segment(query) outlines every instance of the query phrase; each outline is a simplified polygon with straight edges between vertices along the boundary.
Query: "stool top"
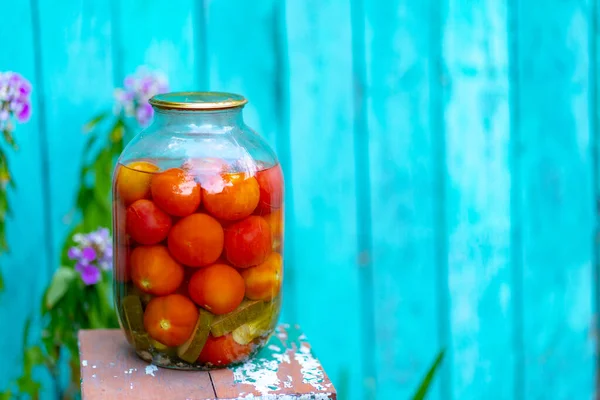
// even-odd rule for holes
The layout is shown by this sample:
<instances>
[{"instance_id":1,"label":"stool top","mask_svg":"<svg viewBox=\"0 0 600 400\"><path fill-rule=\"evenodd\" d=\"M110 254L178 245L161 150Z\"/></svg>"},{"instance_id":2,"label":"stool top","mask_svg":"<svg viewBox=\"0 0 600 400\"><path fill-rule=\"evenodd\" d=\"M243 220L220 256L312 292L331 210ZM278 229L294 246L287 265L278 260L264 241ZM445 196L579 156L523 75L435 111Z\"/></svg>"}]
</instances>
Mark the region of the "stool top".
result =
<instances>
[{"instance_id":1,"label":"stool top","mask_svg":"<svg viewBox=\"0 0 600 400\"><path fill-rule=\"evenodd\" d=\"M336 392L320 363L313 355L308 342L297 326L291 327L285 323L278 326L266 347L253 358L244 364L235 367L207 372L183 371L159 368L140 359L127 343L122 332L118 330L80 330L79 335L79 345L81 365L82 400L111 399L115 398L124 399L250 399L258 397L272 399L285 398L328 399L336 399Z\"/></svg>"}]
</instances>

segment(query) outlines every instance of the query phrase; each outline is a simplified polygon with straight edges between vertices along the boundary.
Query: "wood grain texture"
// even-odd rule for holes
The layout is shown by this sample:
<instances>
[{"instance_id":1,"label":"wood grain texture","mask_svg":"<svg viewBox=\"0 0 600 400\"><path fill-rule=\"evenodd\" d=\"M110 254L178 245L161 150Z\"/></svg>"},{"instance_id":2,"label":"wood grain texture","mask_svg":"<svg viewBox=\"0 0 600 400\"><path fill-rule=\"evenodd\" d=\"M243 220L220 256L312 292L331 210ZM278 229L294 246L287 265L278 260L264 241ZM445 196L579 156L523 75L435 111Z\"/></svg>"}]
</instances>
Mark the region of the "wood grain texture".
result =
<instances>
[{"instance_id":1,"label":"wood grain texture","mask_svg":"<svg viewBox=\"0 0 600 400\"><path fill-rule=\"evenodd\" d=\"M514 396L513 312L514 308L511 293L511 212L509 81L506 1L486 0L473 7L471 1L449 0L442 4L443 60L445 67L443 90L447 172L446 177L446 226L448 237L448 266L450 341L451 394L447 393L444 397L459 399L489 398L508 399Z\"/></svg>"},{"instance_id":2,"label":"wood grain texture","mask_svg":"<svg viewBox=\"0 0 600 400\"><path fill-rule=\"evenodd\" d=\"M590 143L589 108L589 1L547 1L544 14L533 3L521 2L516 10L518 18L518 126L522 206L523 266L523 335L525 348L523 393L528 399L547 398L558 399L591 398L594 391L595 358L592 331L592 246L596 218L592 190L592 164Z\"/></svg>"},{"instance_id":3,"label":"wood grain texture","mask_svg":"<svg viewBox=\"0 0 600 400\"><path fill-rule=\"evenodd\" d=\"M13 180L18 184L16 190L9 189L9 201L14 214L6 220L6 234L10 253L0 257L0 268L5 280L5 291L0 294L0 321L10 321L10 329L5 329L0 335L0 351L5 361L0 364L0 388L4 388L10 381L18 376L20 369L14 367L20 365L22 358L22 334L25 320L37 311L43 286L49 278L49 235L45 228L46 218L45 202L48 195L44 190L43 157L42 157L44 138L41 96L42 92L38 78L34 41L38 39L33 26L33 12L30 2L11 2L5 12L11 16L0 23L0 37L2 41L2 49L0 53L0 71L14 71L19 73L31 82L34 88L31 97L33 110L31 119L25 124L18 124L14 133L15 139L19 147L18 151L6 149ZM34 321L31 332L36 332L39 328Z\"/></svg>"},{"instance_id":4,"label":"wood grain texture","mask_svg":"<svg viewBox=\"0 0 600 400\"><path fill-rule=\"evenodd\" d=\"M287 39L290 71L290 140L292 172L286 183L293 188L293 206L287 210L294 218L292 236L297 272L295 279L297 298L290 300L296 302L298 322L311 340L316 353L338 389L341 398L364 399L361 344L363 328L359 313L361 283L358 279L357 242L353 129L353 110L350 1L317 1L291 0L286 5Z\"/></svg>"},{"instance_id":5,"label":"wood grain texture","mask_svg":"<svg viewBox=\"0 0 600 400\"><path fill-rule=\"evenodd\" d=\"M374 276L376 352L377 398L410 398L423 374L441 347L438 335L438 299L435 291L438 272L435 253L435 208L436 197L433 141L444 133L432 131L430 95L432 74L430 63L433 38L422 22L430 18L432 2L426 1L411 5L402 1L390 1L382 3L365 2L367 65L368 122L370 158L372 241L373 245L372 260ZM435 398L439 395L435 389L430 398Z\"/></svg>"},{"instance_id":6,"label":"wood grain texture","mask_svg":"<svg viewBox=\"0 0 600 400\"><path fill-rule=\"evenodd\" d=\"M48 137L48 147L50 186L53 253L52 265L57 266L61 248L72 223L78 216L72 213L76 188L79 181L79 171L83 146L86 139L82 129L83 125L95 115L106 109L112 98L111 18L108 3L104 2L74 1L57 8L55 2L47 0L39 0L41 65L43 84L46 129Z\"/></svg>"},{"instance_id":7,"label":"wood grain texture","mask_svg":"<svg viewBox=\"0 0 600 400\"><path fill-rule=\"evenodd\" d=\"M592 282L594 299L593 309L594 321L592 325L594 330L596 363L594 377L596 394L600 385L600 291L600 1L594 0L590 7L589 23L590 53L589 69L590 99L589 98L591 144L593 153L594 201L595 209L595 227L593 261L593 278Z\"/></svg>"},{"instance_id":8,"label":"wood grain texture","mask_svg":"<svg viewBox=\"0 0 600 400\"><path fill-rule=\"evenodd\" d=\"M151 69L160 71L168 77L171 90L176 91L197 90L199 83L199 75L196 70L202 66L196 65L195 48L196 35L195 31L197 20L195 14L194 0L172 0L168 1L152 0L128 0L118 2L115 14L120 34L116 41L118 48L116 61L124 75L131 74L140 66L145 66Z\"/></svg>"},{"instance_id":9,"label":"wood grain texture","mask_svg":"<svg viewBox=\"0 0 600 400\"><path fill-rule=\"evenodd\" d=\"M308 342L297 326L280 325L263 350L255 357L244 364L227 369L214 370L209 372L195 371L180 371L158 368L138 358L126 341L122 332L118 330L81 330L79 335L83 400L114 398L125 399L218 399L257 398L282 399L297 398L336 399L336 391L319 362L313 356Z\"/></svg>"},{"instance_id":10,"label":"wood grain texture","mask_svg":"<svg viewBox=\"0 0 600 400\"><path fill-rule=\"evenodd\" d=\"M208 55L209 86L211 90L226 91L242 94L250 101L244 109L244 118L247 124L265 138L274 149L277 147L277 137L279 130L279 111L281 96L279 84L277 27L278 17L277 0L265 0L258 2L249 2L242 0L232 0L225 2L217 0L206 0L206 50Z\"/></svg>"},{"instance_id":11,"label":"wood grain texture","mask_svg":"<svg viewBox=\"0 0 600 400\"><path fill-rule=\"evenodd\" d=\"M297 326L291 326L286 324L278 326L276 331L269 341L267 346L251 360L242 365L226 369L215 370L210 372L211 377L217 397L221 399L228 399L261 396L265 398L272 396L286 398L286 396L293 398L336 399L337 395L334 387L319 362L313 356L310 345Z\"/></svg>"}]
</instances>

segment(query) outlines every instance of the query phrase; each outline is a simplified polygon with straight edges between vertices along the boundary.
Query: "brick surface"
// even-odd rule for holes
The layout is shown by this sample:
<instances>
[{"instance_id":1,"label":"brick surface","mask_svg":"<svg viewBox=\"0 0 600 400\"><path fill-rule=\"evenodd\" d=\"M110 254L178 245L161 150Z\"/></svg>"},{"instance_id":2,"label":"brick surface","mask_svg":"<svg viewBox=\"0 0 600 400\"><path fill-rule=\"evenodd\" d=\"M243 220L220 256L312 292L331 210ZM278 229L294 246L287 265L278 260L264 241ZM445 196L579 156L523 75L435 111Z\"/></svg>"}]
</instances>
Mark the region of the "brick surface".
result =
<instances>
[{"instance_id":1,"label":"brick surface","mask_svg":"<svg viewBox=\"0 0 600 400\"><path fill-rule=\"evenodd\" d=\"M313 356L308 343L297 327L284 326L280 325L268 344L256 357L244 364L235 367L208 372L198 372L182 371L157 368L138 358L127 343L122 333L118 330L82 330L79 334L83 400L110 399L208 399L269 398L336 399L336 392L320 364Z\"/></svg>"}]
</instances>

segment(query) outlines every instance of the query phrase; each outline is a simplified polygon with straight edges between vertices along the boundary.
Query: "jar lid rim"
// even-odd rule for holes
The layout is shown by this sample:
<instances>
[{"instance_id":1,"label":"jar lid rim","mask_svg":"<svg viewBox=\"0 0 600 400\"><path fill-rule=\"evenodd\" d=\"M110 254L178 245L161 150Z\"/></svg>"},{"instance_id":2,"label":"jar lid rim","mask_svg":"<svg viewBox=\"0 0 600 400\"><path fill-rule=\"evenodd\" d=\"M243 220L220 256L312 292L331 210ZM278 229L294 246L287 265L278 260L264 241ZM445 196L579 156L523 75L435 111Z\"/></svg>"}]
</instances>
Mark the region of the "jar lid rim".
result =
<instances>
[{"instance_id":1,"label":"jar lid rim","mask_svg":"<svg viewBox=\"0 0 600 400\"><path fill-rule=\"evenodd\" d=\"M154 107L164 109L189 110L207 111L212 110L220 110L241 107L247 103L247 99L243 96L238 94L225 92L199 92L190 91L186 92L174 92L159 94L152 97L148 102Z\"/></svg>"}]
</instances>

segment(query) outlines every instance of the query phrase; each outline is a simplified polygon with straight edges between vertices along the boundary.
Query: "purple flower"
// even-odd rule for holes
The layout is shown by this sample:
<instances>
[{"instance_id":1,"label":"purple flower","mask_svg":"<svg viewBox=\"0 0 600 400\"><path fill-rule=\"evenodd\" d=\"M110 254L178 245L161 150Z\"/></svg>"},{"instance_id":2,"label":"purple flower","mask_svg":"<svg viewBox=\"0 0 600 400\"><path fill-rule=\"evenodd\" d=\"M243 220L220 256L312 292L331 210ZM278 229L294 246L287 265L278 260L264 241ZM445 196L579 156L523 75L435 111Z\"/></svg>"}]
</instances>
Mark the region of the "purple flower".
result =
<instances>
[{"instance_id":1,"label":"purple flower","mask_svg":"<svg viewBox=\"0 0 600 400\"><path fill-rule=\"evenodd\" d=\"M67 254L69 259L73 260L77 259L81 257L81 251L79 248L75 247L70 247Z\"/></svg>"},{"instance_id":2,"label":"purple flower","mask_svg":"<svg viewBox=\"0 0 600 400\"><path fill-rule=\"evenodd\" d=\"M22 123L28 121L31 115L31 108L29 104L23 104L22 108L20 110L16 115L17 120Z\"/></svg>"},{"instance_id":3,"label":"purple flower","mask_svg":"<svg viewBox=\"0 0 600 400\"><path fill-rule=\"evenodd\" d=\"M94 261L96 258L96 252L93 247L87 247L82 250L82 258L87 261L90 262Z\"/></svg>"},{"instance_id":4,"label":"purple flower","mask_svg":"<svg viewBox=\"0 0 600 400\"><path fill-rule=\"evenodd\" d=\"M99 282L101 278L101 274L100 270L96 267L92 265L88 265L80 263L77 263L75 269L81 274L81 278L85 285L91 285L95 284Z\"/></svg>"},{"instance_id":5,"label":"purple flower","mask_svg":"<svg viewBox=\"0 0 600 400\"><path fill-rule=\"evenodd\" d=\"M126 77L123 83L123 88L117 88L114 93L115 101L114 113L118 114L123 113L129 117L135 117L139 125L146 126L150 121L153 115L153 110L147 101L154 95L167 92L169 88L166 77L161 73L148 70L147 68L141 67L133 74Z\"/></svg>"},{"instance_id":6,"label":"purple flower","mask_svg":"<svg viewBox=\"0 0 600 400\"><path fill-rule=\"evenodd\" d=\"M112 239L108 229L104 228L100 228L95 231L85 234L78 233L73 236L74 246L69 249L67 254L70 259L75 261L75 268L80 274L82 281L87 285L96 284L102 277L101 271L110 269L112 265L113 250L112 245Z\"/></svg>"},{"instance_id":7,"label":"purple flower","mask_svg":"<svg viewBox=\"0 0 600 400\"><path fill-rule=\"evenodd\" d=\"M10 123L13 116L19 123L27 122L31 116L31 103L30 98L31 88L31 84L24 78L20 74L12 72L0 72L0 130L6 131L10 132L13 128L13 124Z\"/></svg>"}]
</instances>

